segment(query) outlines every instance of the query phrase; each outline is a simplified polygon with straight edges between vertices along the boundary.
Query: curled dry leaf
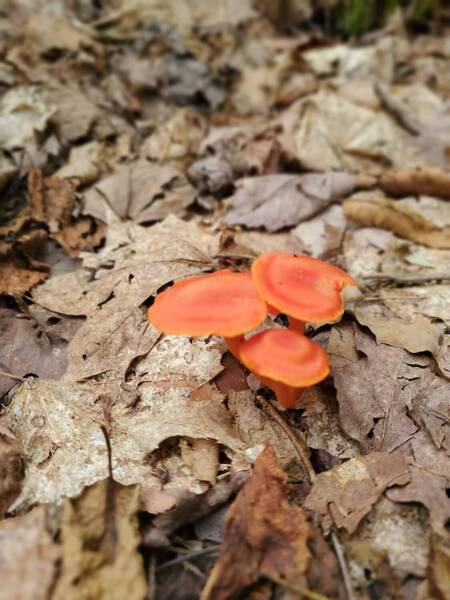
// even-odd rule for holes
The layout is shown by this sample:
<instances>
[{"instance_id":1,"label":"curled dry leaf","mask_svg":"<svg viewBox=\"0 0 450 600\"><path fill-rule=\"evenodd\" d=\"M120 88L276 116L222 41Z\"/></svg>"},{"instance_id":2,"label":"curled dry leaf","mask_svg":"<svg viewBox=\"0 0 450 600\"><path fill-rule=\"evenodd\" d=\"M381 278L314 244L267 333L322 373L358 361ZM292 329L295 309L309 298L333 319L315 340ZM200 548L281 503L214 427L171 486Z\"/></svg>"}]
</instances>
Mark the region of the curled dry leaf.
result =
<instances>
[{"instance_id":1,"label":"curled dry leaf","mask_svg":"<svg viewBox=\"0 0 450 600\"><path fill-rule=\"evenodd\" d=\"M344 202L344 212L348 218L362 225L372 227L372 226L387 229L399 236L425 245L432 248L450 249L450 226L446 225L439 226L409 207L397 201L392 200L381 195L365 195L364 197L356 196ZM447 213L446 220L450 209L445 204L442 209Z\"/></svg>"},{"instance_id":2,"label":"curled dry leaf","mask_svg":"<svg viewBox=\"0 0 450 600\"><path fill-rule=\"evenodd\" d=\"M238 189L233 199L233 207L225 218L225 223L229 225L244 225L250 228L263 227L269 231L276 231L285 227L296 225L314 216L332 203L340 200L354 190L357 182L354 176L341 172L330 172L325 174L291 175L268 175L251 178L246 178L237 183Z\"/></svg>"},{"instance_id":3,"label":"curled dry leaf","mask_svg":"<svg viewBox=\"0 0 450 600\"><path fill-rule=\"evenodd\" d=\"M322 517L329 515L338 528L344 527L350 534L354 532L365 515L371 511L372 507L386 488L396 485L403 485L409 482L411 477L405 457L399 454L391 454L375 452L362 457L351 459L344 463L318 475L313 487L304 504L305 508L313 510Z\"/></svg>"},{"instance_id":4,"label":"curled dry leaf","mask_svg":"<svg viewBox=\"0 0 450 600\"><path fill-rule=\"evenodd\" d=\"M443 198L450 199L450 173L436 167L425 167L420 169L410 170L389 170L382 174L379 180L380 187L388 193L397 196L405 196L421 194Z\"/></svg>"},{"instance_id":5,"label":"curled dry leaf","mask_svg":"<svg viewBox=\"0 0 450 600\"><path fill-rule=\"evenodd\" d=\"M248 594L251 587L262 577L282 579L295 587L302 587L310 555L307 544L309 536L309 527L302 509L289 503L287 496L289 489L287 482L287 476L278 465L273 450L268 445L257 459L253 473L230 508L226 519L221 552L201 596L201 600L224 600L240 593Z\"/></svg>"}]
</instances>

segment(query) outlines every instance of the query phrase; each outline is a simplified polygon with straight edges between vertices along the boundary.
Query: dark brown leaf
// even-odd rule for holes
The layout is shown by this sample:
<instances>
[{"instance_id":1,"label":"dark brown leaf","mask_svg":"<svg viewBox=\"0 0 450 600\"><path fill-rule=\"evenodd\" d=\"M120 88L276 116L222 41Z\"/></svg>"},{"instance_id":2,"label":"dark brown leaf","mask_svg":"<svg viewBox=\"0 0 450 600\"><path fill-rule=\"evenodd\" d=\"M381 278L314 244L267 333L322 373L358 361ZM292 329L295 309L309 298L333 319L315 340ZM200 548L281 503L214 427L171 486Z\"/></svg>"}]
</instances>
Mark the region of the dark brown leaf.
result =
<instances>
[{"instance_id":1,"label":"dark brown leaf","mask_svg":"<svg viewBox=\"0 0 450 600\"><path fill-rule=\"evenodd\" d=\"M202 593L201 600L223 600L236 597L240 593L248 596L250 587L257 582L260 576L264 577L282 579L299 588L305 580L305 574L310 556L307 543L310 534L309 527L302 509L289 503L287 496L289 489L287 482L287 476L278 465L272 449L268 445L257 459L253 473L230 508L226 521L221 552L217 562Z\"/></svg>"}]
</instances>

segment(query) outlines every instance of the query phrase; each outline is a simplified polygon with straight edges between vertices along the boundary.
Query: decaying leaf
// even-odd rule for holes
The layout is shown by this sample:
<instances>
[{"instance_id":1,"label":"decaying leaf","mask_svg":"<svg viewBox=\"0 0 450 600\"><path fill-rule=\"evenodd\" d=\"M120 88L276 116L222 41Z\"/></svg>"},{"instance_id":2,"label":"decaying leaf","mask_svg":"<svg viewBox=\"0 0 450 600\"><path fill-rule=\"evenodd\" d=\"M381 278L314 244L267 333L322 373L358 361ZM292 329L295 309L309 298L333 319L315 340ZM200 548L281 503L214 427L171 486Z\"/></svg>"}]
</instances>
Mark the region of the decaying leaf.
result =
<instances>
[{"instance_id":1,"label":"decaying leaf","mask_svg":"<svg viewBox=\"0 0 450 600\"><path fill-rule=\"evenodd\" d=\"M221 552L201 596L202 600L230 598L239 593L247 593L260 577L274 577L285 580L295 586L302 587L310 555L307 545L309 534L309 527L302 509L290 504L287 497L288 490L287 477L277 464L273 450L268 446L260 455L256 461L253 473L241 491L230 509L226 520Z\"/></svg>"},{"instance_id":2,"label":"decaying leaf","mask_svg":"<svg viewBox=\"0 0 450 600\"><path fill-rule=\"evenodd\" d=\"M57 574L57 562L61 555L59 546L51 539L50 528L46 525L47 513L45 506L37 507L27 514L9 519L0 522L0 570L2 577L2 584L0 592L0 600L47 600L52 592L54 580Z\"/></svg>"},{"instance_id":3,"label":"decaying leaf","mask_svg":"<svg viewBox=\"0 0 450 600\"><path fill-rule=\"evenodd\" d=\"M373 226L387 229L399 236L425 245L432 248L450 249L450 226L446 223L450 210L447 203L443 203L443 210L446 214L443 225L439 226L401 202L394 201L381 195L359 195L345 201L344 206L345 215L350 219L362 225L371 227Z\"/></svg>"},{"instance_id":4,"label":"decaying leaf","mask_svg":"<svg viewBox=\"0 0 450 600\"><path fill-rule=\"evenodd\" d=\"M138 486L125 487L113 482L112 486L108 485L108 481L103 481L88 488L78 497L72 500L65 499L60 516L60 537L61 569L53 594L56 600L68 599L109 597L118 600L126 597L132 600L141 600L145 596L146 586L142 558L139 553L138 548L140 541L137 516L140 491Z\"/></svg>"},{"instance_id":5,"label":"decaying leaf","mask_svg":"<svg viewBox=\"0 0 450 600\"><path fill-rule=\"evenodd\" d=\"M229 225L244 225L250 228L263 227L269 231L276 231L282 228L295 225L314 216L333 202L337 202L354 190L357 182L354 177L342 172L332 172L324 174L312 174L300 176L294 175L268 175L252 178L246 178L237 183L239 188L233 199L233 208L225 218L225 223Z\"/></svg>"},{"instance_id":6,"label":"decaying leaf","mask_svg":"<svg viewBox=\"0 0 450 600\"><path fill-rule=\"evenodd\" d=\"M411 478L406 460L402 455L375 452L359 458L354 458L317 476L317 480L305 501L304 507L313 510L323 517L329 514L337 527L344 528L350 533L354 532L365 515L369 513L373 505L378 499L385 489L395 485L405 485Z\"/></svg>"}]
</instances>

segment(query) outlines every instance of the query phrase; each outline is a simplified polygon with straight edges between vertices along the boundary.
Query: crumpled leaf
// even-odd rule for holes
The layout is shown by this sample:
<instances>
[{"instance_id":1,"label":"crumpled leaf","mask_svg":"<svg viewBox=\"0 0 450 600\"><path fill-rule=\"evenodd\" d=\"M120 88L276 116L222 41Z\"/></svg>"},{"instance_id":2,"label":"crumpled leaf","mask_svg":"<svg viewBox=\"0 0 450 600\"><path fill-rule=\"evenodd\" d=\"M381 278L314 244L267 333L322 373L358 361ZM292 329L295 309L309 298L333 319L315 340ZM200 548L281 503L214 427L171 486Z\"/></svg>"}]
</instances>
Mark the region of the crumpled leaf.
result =
<instances>
[{"instance_id":1,"label":"crumpled leaf","mask_svg":"<svg viewBox=\"0 0 450 600\"><path fill-rule=\"evenodd\" d=\"M411 477L406 460L402 455L379 452L375 452L359 458L354 458L323 473L319 473L311 491L304 503L305 508L313 510L323 517L329 514L338 528L345 528L350 534L354 532L365 515L369 513L373 506L385 489L394 485L405 485Z\"/></svg>"},{"instance_id":2,"label":"crumpled leaf","mask_svg":"<svg viewBox=\"0 0 450 600\"><path fill-rule=\"evenodd\" d=\"M333 202L337 202L355 189L356 179L347 173L331 172L325 174L291 175L269 175L250 178L246 178L237 183L239 189L233 198L233 208L226 216L224 220L227 225L244 225L250 228L264 227L269 231L276 231L285 227L295 225L314 216Z\"/></svg>"},{"instance_id":3,"label":"crumpled leaf","mask_svg":"<svg viewBox=\"0 0 450 600\"><path fill-rule=\"evenodd\" d=\"M140 490L137 486L125 487L107 480L86 489L79 497L72 500L65 499L60 516L60 535L61 561L60 572L52 595L57 600L75 600L81 597L90 598L98 598L107 597L116 600L126 597L132 600L141 600L145 595L147 587L144 572L143 561L138 549L140 542L137 514L139 508ZM111 499L114 503L111 508Z\"/></svg>"},{"instance_id":4,"label":"crumpled leaf","mask_svg":"<svg viewBox=\"0 0 450 600\"><path fill-rule=\"evenodd\" d=\"M279 467L272 449L268 445L257 459L252 475L246 483L230 508L226 520L221 552L201 596L202 600L213 598L219 600L232 597L240 593L246 593L251 585L257 582L260 576L273 577L285 580L295 586L302 587L310 555L307 544L309 536L309 527L302 509L289 503L287 496L288 492L287 476Z\"/></svg>"},{"instance_id":5,"label":"crumpled leaf","mask_svg":"<svg viewBox=\"0 0 450 600\"><path fill-rule=\"evenodd\" d=\"M434 248L450 249L450 227L447 223L450 219L450 206L442 201L442 221L440 227L428 219L405 204L379 195L366 194L354 196L344 202L344 210L346 217L364 226L373 226L387 229L399 236L425 245Z\"/></svg>"},{"instance_id":6,"label":"crumpled leaf","mask_svg":"<svg viewBox=\"0 0 450 600\"><path fill-rule=\"evenodd\" d=\"M68 162L54 174L60 179L71 179L76 186L91 183L97 179L103 166L104 160L105 148L99 143L95 141L81 145L72 147L69 155Z\"/></svg>"},{"instance_id":7,"label":"crumpled leaf","mask_svg":"<svg viewBox=\"0 0 450 600\"><path fill-rule=\"evenodd\" d=\"M1 521L0 526L0 571L2 575L2 590L0 594L1 598L13 600L47 600L50 596L58 567L57 562L60 557L60 550L58 546L53 540L47 524L46 508L41 506L35 508L28 514ZM7 595L3 594L7 591Z\"/></svg>"},{"instance_id":8,"label":"crumpled leaf","mask_svg":"<svg viewBox=\"0 0 450 600\"><path fill-rule=\"evenodd\" d=\"M84 213L95 217L108 223L108 213L111 208L120 220L131 219L137 223L157 221L162 219L170 214L181 216L185 213L185 209L193 202L196 194L195 189L190 185L182 174L167 166L162 166L143 160L127 166L119 167L116 173L99 182L85 194Z\"/></svg>"}]
</instances>

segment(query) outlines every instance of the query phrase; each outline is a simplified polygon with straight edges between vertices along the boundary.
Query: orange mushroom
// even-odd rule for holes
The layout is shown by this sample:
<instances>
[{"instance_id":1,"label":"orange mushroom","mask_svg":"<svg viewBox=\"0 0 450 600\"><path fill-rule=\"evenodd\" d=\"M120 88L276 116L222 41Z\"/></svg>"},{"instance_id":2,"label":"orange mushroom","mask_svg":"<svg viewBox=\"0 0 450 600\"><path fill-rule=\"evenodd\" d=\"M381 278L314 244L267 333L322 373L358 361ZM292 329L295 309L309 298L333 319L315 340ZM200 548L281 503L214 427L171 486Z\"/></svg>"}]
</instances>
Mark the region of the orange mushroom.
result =
<instances>
[{"instance_id":1,"label":"orange mushroom","mask_svg":"<svg viewBox=\"0 0 450 600\"><path fill-rule=\"evenodd\" d=\"M342 315L344 308L340 293L345 286L357 284L344 270L309 256L296 256L291 254L275 253L265 253L253 262L252 272L255 285L259 293L269 306L269 312L284 313L290 317L290 328L303 332L305 321L317 324L338 320Z\"/></svg>"},{"instance_id":2,"label":"orange mushroom","mask_svg":"<svg viewBox=\"0 0 450 600\"><path fill-rule=\"evenodd\" d=\"M229 349L237 357L238 349L245 333L261 324L267 316L267 306L257 292L250 273L234 273L225 269L214 273L198 276L175 283L172 287L157 295L155 301L148 311L149 321L164 333L179 335L200 336L213 334L223 336Z\"/></svg>"},{"instance_id":3,"label":"orange mushroom","mask_svg":"<svg viewBox=\"0 0 450 600\"><path fill-rule=\"evenodd\" d=\"M241 362L259 378L264 384L275 392L279 404L286 408L295 408L298 401L305 388L313 385L324 379L329 374L329 366L327 354L318 344L296 331L285 329L268 329L249 338L240 345L239 354Z\"/></svg>"}]
</instances>

